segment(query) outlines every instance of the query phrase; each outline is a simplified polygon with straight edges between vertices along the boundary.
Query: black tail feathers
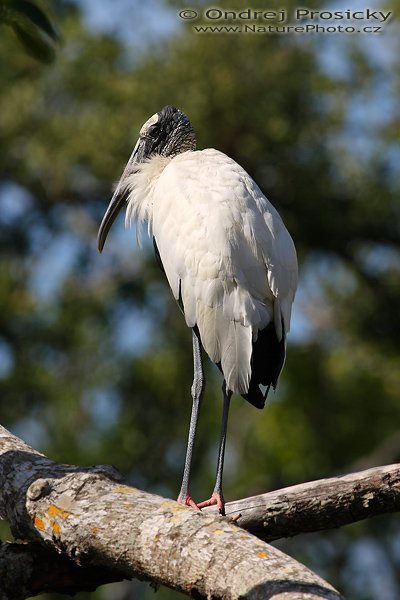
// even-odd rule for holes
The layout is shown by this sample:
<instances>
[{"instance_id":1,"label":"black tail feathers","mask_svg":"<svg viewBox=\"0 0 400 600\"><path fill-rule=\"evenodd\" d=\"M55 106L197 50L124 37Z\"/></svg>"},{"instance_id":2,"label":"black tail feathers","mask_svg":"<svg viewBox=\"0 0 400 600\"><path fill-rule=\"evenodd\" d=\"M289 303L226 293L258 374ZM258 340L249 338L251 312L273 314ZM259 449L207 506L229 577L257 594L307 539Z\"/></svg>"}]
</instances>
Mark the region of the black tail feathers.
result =
<instances>
[{"instance_id":1,"label":"black tail feathers","mask_svg":"<svg viewBox=\"0 0 400 600\"><path fill-rule=\"evenodd\" d=\"M258 338L253 344L252 358L251 360L252 372L249 389L248 393L241 396L258 409L263 409L270 387L276 388L277 382L285 361L286 345L284 328L282 338L279 342L277 338L274 325L271 323L264 329L258 333ZM260 385L266 387L264 392L260 387Z\"/></svg>"}]
</instances>

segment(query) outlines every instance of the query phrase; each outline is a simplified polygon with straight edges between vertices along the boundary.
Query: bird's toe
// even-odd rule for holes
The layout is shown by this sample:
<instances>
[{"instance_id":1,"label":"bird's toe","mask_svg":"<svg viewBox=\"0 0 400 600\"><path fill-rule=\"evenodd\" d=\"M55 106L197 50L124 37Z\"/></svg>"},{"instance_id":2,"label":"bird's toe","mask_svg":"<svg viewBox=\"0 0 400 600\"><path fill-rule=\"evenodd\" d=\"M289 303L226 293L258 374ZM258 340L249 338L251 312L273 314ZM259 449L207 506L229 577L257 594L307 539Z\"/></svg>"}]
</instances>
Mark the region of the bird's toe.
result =
<instances>
[{"instance_id":1,"label":"bird's toe","mask_svg":"<svg viewBox=\"0 0 400 600\"><path fill-rule=\"evenodd\" d=\"M196 510L200 510L200 508L192 498L189 493L185 496L179 495L177 499L177 502L182 505L188 506L193 508Z\"/></svg>"},{"instance_id":2,"label":"bird's toe","mask_svg":"<svg viewBox=\"0 0 400 600\"><path fill-rule=\"evenodd\" d=\"M213 492L212 496L207 500L204 501L197 504L197 507L200 509L210 506L212 506L216 505L219 509L219 513L223 516L225 516L225 501L222 492Z\"/></svg>"}]
</instances>

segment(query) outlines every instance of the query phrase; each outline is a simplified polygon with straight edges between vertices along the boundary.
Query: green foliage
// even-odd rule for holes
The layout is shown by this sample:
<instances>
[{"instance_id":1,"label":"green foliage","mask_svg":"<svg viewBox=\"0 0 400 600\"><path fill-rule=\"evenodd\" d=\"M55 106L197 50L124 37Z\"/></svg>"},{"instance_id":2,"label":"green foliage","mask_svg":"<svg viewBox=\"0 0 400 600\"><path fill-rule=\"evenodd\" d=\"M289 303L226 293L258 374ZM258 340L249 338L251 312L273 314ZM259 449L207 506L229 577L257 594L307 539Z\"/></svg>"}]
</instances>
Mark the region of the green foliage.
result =
<instances>
[{"instance_id":1,"label":"green foliage","mask_svg":"<svg viewBox=\"0 0 400 600\"><path fill-rule=\"evenodd\" d=\"M54 25L45 12L34 3L28 0L1 0L0 5L0 22L11 26L25 50L36 59L44 63L51 63L54 59L54 43L59 41L59 35Z\"/></svg>"},{"instance_id":2,"label":"green foliage","mask_svg":"<svg viewBox=\"0 0 400 600\"><path fill-rule=\"evenodd\" d=\"M70 2L60 2L56 14L64 42L55 63L44 68L22 52L15 52L15 36L5 34L0 41L0 249L0 421L55 459L82 464L113 462L136 485L173 497L179 489L190 412L191 336L145 241L143 251L136 250L133 232L124 232L121 219L116 223L101 257L96 250L96 232L113 184L121 172L144 120L165 104L176 104L189 115L197 131L199 147L214 146L230 155L248 170L283 216L295 240L301 262L301 284L286 365L278 389L263 412L258 412L237 397L233 403L228 436L225 490L228 499L375 464L398 461L400 453L396 435L400 418L398 357L399 353L399 186L392 163L398 152L398 124L393 111L378 119L373 92L383 85L395 106L398 101L398 58L388 36L386 50L391 56L390 68L378 64L358 38L330 40L331 50L345 52L348 73L335 76L319 63L326 39L260 35L197 35L189 22L168 39L135 54L114 36L87 31L76 8ZM394 521L389 518L326 534L306 536L284 547L319 570L351 598L379 598L367 581L359 584L356 556L372 540L384 557L396 562ZM221 408L219 372L207 363L207 387L196 448L192 492L200 501L212 488ZM33 12L23 17L53 41L47 22ZM370 114L361 118L351 107L369 105ZM113 588L105 588L92 598L113 597ZM390 575L395 582L396 563Z\"/></svg>"}]
</instances>

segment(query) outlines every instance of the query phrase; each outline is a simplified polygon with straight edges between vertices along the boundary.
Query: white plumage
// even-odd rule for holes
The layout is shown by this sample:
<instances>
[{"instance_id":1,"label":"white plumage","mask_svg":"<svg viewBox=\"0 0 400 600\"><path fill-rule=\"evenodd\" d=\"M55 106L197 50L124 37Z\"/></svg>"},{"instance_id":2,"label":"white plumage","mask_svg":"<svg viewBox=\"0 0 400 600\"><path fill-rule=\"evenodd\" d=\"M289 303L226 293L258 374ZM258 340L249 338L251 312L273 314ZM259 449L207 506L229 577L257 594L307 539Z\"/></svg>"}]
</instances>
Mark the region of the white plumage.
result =
<instances>
[{"instance_id":1,"label":"white plumage","mask_svg":"<svg viewBox=\"0 0 400 600\"><path fill-rule=\"evenodd\" d=\"M251 375L252 341L256 341L259 330L274 322L278 340L282 338L282 320L285 332L289 332L291 309L297 285L297 261L293 242L278 213L248 174L233 160L217 150L208 149L200 151L188 151L170 158L156 155L136 167L136 171L125 180L123 193L127 193L127 221L149 222L149 233L154 236L168 281L177 301L181 297L186 323L190 327L197 325L203 346L212 361L220 364L229 389L240 394L247 394Z\"/></svg>"},{"instance_id":2,"label":"white plumage","mask_svg":"<svg viewBox=\"0 0 400 600\"><path fill-rule=\"evenodd\" d=\"M193 405L183 479L178 501L197 509L215 503L224 515L222 476L229 405L232 392L240 394L254 406L262 409L270 386L275 387L285 359L286 337L290 327L291 309L297 285L297 260L293 242L278 213L251 178L234 160L214 149L197 151L194 131L186 115L174 107L166 106L147 121L141 129L139 139L117 186L99 229L98 245L101 252L109 230L122 206L127 202L126 223L136 221L138 241L140 224L147 222L149 235L153 237L156 252L175 298L181 305L187 325L193 329L194 379L192 389ZM209 500L196 504L190 496L189 480L193 449L200 405L204 390L204 378L200 342L212 361L218 365L224 376L224 403L215 490Z\"/></svg>"}]
</instances>

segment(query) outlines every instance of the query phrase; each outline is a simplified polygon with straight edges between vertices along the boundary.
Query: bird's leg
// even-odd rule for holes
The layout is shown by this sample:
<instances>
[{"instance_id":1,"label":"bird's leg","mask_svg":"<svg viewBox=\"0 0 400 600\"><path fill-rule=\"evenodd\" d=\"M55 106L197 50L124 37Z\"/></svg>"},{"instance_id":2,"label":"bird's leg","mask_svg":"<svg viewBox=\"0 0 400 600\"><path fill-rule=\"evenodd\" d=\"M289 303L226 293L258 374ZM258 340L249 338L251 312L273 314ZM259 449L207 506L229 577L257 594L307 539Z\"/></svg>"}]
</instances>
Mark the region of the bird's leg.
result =
<instances>
[{"instance_id":1,"label":"bird's leg","mask_svg":"<svg viewBox=\"0 0 400 600\"><path fill-rule=\"evenodd\" d=\"M194 371L194 377L191 390L193 403L189 431L186 455L184 470L181 488L177 501L181 504L187 505L192 507L198 509L197 505L190 496L189 487L189 483L192 459L200 406L204 391L205 383L200 343L198 338L194 331L192 331Z\"/></svg>"},{"instance_id":2,"label":"bird's leg","mask_svg":"<svg viewBox=\"0 0 400 600\"><path fill-rule=\"evenodd\" d=\"M223 410L221 430L216 477L215 487L210 499L198 504L199 509L216 504L221 515L225 516L225 502L222 490L222 481L224 460L226 439L227 426L229 409L232 392L227 389L226 383L224 380L223 389L224 398L223 403Z\"/></svg>"}]
</instances>

